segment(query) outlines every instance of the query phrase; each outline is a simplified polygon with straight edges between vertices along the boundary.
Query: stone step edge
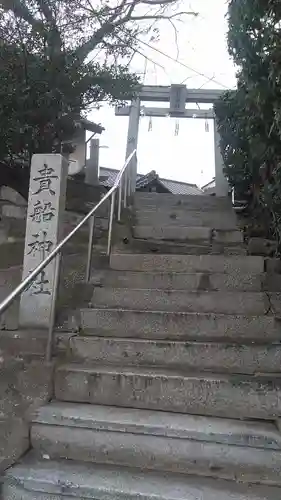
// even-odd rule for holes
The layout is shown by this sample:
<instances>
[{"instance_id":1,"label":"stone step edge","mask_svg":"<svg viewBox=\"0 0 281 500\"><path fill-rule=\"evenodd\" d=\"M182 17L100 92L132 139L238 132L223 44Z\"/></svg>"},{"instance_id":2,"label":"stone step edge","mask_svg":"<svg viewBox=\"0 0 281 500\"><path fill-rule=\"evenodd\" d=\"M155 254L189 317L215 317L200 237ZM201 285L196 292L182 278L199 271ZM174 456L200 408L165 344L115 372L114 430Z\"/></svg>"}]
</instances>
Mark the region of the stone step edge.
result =
<instances>
[{"instance_id":1,"label":"stone step edge","mask_svg":"<svg viewBox=\"0 0 281 500\"><path fill-rule=\"evenodd\" d=\"M175 413L152 410L140 410L98 405L93 405L78 403L64 403L53 401L35 411L31 417L31 424L61 426L112 432L136 434L193 440L238 446L246 446L276 450L281 450L281 434L274 423L251 420L245 422L240 420Z\"/></svg>"},{"instance_id":2,"label":"stone step edge","mask_svg":"<svg viewBox=\"0 0 281 500\"><path fill-rule=\"evenodd\" d=\"M151 287L147 288L108 286L104 286L95 288L89 302L90 307L98 306L105 309L110 308L121 308L149 310L168 310L171 312L183 310L197 312L216 312L230 314L237 314L264 316L269 314L274 316L276 309L274 306L274 301L279 300L279 294L273 292L269 294L263 291L211 290L198 290L164 289Z\"/></svg>"},{"instance_id":3,"label":"stone step edge","mask_svg":"<svg viewBox=\"0 0 281 500\"><path fill-rule=\"evenodd\" d=\"M225 218L220 216L220 223L216 220L207 220L202 217L202 219L196 218L189 215L186 218L182 216L175 217L171 217L162 212L151 212L151 214L147 215L143 213L134 214L133 228L142 227L144 228L153 226L154 227L160 227L163 229L167 227L172 227L189 229L190 231L194 230L204 232L208 231L212 234L214 232L221 236L226 236L232 233L239 233L243 239L243 232L239 230L234 217L231 221L230 217Z\"/></svg>"},{"instance_id":4,"label":"stone step edge","mask_svg":"<svg viewBox=\"0 0 281 500\"><path fill-rule=\"evenodd\" d=\"M107 286L111 286L115 287L115 283L118 283L117 288L131 288L131 284L136 281L143 284L137 289L147 289L146 283L146 279L153 284L158 282L161 286L157 290L181 290L192 291L198 288L203 291L234 291L261 292L276 293L281 292L281 275L264 272L258 273L251 272L246 274L215 272L207 273L202 271L186 272L173 271L169 272L161 271L123 271L121 274L118 270L110 269L93 272L90 281L86 286L102 288ZM215 283L218 279L221 283ZM191 281L192 287L190 285Z\"/></svg>"},{"instance_id":5,"label":"stone step edge","mask_svg":"<svg viewBox=\"0 0 281 500\"><path fill-rule=\"evenodd\" d=\"M165 202L170 201L177 207L187 206L186 204L196 208L203 206L217 206L218 210L223 204L227 209L231 210L234 208L230 199L220 196L205 196L205 195L198 197L198 205L196 200L192 199L197 195L188 194L190 195L180 194L157 193L155 197L155 193L151 193L147 192L148 196L144 196L144 193L136 192L134 195L133 206L135 206L147 202L151 205L152 204L157 206L159 203L156 202ZM195 204L191 202L195 200Z\"/></svg>"},{"instance_id":6,"label":"stone step edge","mask_svg":"<svg viewBox=\"0 0 281 500\"><path fill-rule=\"evenodd\" d=\"M199 252L201 248L204 249L213 247L219 245L224 248L229 248L231 249L240 248L247 249L243 241L236 241L232 242L219 240L212 240L209 238L192 238L192 240L183 241L181 240L170 240L154 239L150 237L146 238L137 236L132 236L132 243L144 243L152 245L163 246L169 247L173 245L180 250L182 248L192 248L197 247Z\"/></svg>"},{"instance_id":7,"label":"stone step edge","mask_svg":"<svg viewBox=\"0 0 281 500\"><path fill-rule=\"evenodd\" d=\"M207 273L204 271L179 271L162 271L158 270L154 272L150 270L147 271L143 270L124 270L121 275L128 275L161 276L167 277L180 276L201 276ZM260 272L250 272L246 276L256 277L279 276L281 281L281 274L276 273ZM98 270L98 276L103 276L112 274L114 276L120 275L121 271L114 269L101 269L102 274ZM230 273L223 271L211 271L210 276L214 275L225 276L231 276L231 271ZM90 282L91 284L95 278L95 270ZM15 266L14 269L21 268L21 266ZM6 268L4 271L8 271ZM234 273L237 275L237 272Z\"/></svg>"},{"instance_id":8,"label":"stone step edge","mask_svg":"<svg viewBox=\"0 0 281 500\"><path fill-rule=\"evenodd\" d=\"M104 362L109 365L114 366L124 363L124 367L137 366L165 367L169 369L178 369L189 372L199 370L205 373L219 372L229 374L245 374L254 375L275 373L280 372L281 358L281 344L267 342L267 344L252 342L245 343L215 342L164 340L159 341L151 339L114 337L81 335L75 335L69 341L69 351L72 361L89 363L94 362L99 364Z\"/></svg>"},{"instance_id":9,"label":"stone step edge","mask_svg":"<svg viewBox=\"0 0 281 500\"><path fill-rule=\"evenodd\" d=\"M98 372L106 374L120 374L120 372L124 375L155 377L161 377L167 379L180 379L178 378L211 381L222 381L232 383L248 383L253 382L261 384L265 384L268 382L271 386L273 379L276 384L275 390L280 389L280 396L281 394L281 372L277 374L260 374L256 375L242 374L229 374L216 372L183 372L179 369L175 369L171 368L146 366L142 367L138 366L131 367L118 365L87 363L66 362L58 366L56 372L70 371L80 373Z\"/></svg>"},{"instance_id":10,"label":"stone step edge","mask_svg":"<svg viewBox=\"0 0 281 500\"><path fill-rule=\"evenodd\" d=\"M155 278L155 280L162 278L168 280L176 279L181 277L186 280L189 278L200 277L204 276L219 278L226 278L237 277L237 272L235 273L218 272L214 271L207 273L204 271L182 271L184 272L176 271L156 271L154 272L150 270L146 271L136 270L125 270L121 272L114 269L106 269L97 271L94 270L90 278L90 282L84 285L87 286L105 286L102 281L112 279L113 281L117 278L125 276L132 279L142 276L145 278ZM279 279L281 284L281 274L273 274L265 272L248 272L246 275L247 281L257 279L264 280L272 278ZM241 278L246 274L243 272ZM10 269L6 269L3 271L7 271ZM220 291L216 289L212 291ZM259 292L264 291L260 289Z\"/></svg>"},{"instance_id":11,"label":"stone step edge","mask_svg":"<svg viewBox=\"0 0 281 500\"><path fill-rule=\"evenodd\" d=\"M224 294L222 295L226 296L239 295L244 294L244 297L246 294L251 295L258 296L258 295L267 297L267 292L268 291L259 290L255 291L241 290L209 290L201 289L197 290L173 289L172 288L166 289L157 288L148 287L150 288L127 287L123 287L107 285L102 285L104 286L94 288L93 293L98 292L101 290L110 290L115 291L119 293L122 291L125 293L129 292L149 292L147 291L158 292L162 295L170 295L174 294L196 296L207 294L212 295ZM278 292L268 292L269 293L274 296L275 294L278 296L281 294Z\"/></svg>"},{"instance_id":12,"label":"stone step edge","mask_svg":"<svg viewBox=\"0 0 281 500\"><path fill-rule=\"evenodd\" d=\"M179 266L185 271L192 270L211 272L218 272L221 268L225 272L244 272L248 271L260 273L264 271L264 258L260 256L235 256L213 255L182 255L160 254L154 255L150 253L144 254L138 253L130 254L119 252L111 253L110 260L110 268L121 271L126 270L142 270L145 266L149 270L153 271L162 270L163 266L171 271L178 270ZM174 266L178 269L172 268Z\"/></svg>"},{"instance_id":13,"label":"stone step edge","mask_svg":"<svg viewBox=\"0 0 281 500\"><path fill-rule=\"evenodd\" d=\"M194 317L199 316L221 318L232 316L236 318L242 318L240 319L249 318L260 318L260 315L230 314L221 313L203 312L197 312L175 311L156 310L136 309L127 309L124 307L117 307L119 308L111 307L107 307L105 308L100 306L96 307L93 306L88 308L83 307L79 308L79 312L99 311L103 313L107 311L110 312L115 313L119 311L123 312L134 313L157 314L182 316L192 316ZM270 317L275 318L275 315L270 316L265 314L264 317ZM278 314L277 316L278 320L279 318ZM141 292L143 289L140 289ZM280 321L281 323L281 316Z\"/></svg>"},{"instance_id":14,"label":"stone step edge","mask_svg":"<svg viewBox=\"0 0 281 500\"><path fill-rule=\"evenodd\" d=\"M69 493L74 498L94 498L98 500L116 500L116 497L120 500L191 500L196 498L202 500L269 500L280 500L281 488L269 486L250 485L223 480L182 475L173 473L165 474L138 470L115 466L103 466L66 460L53 461L39 459L32 453L27 456L23 462L10 469L4 475L3 500L13 500L27 499L30 492L37 493L46 500Z\"/></svg>"},{"instance_id":15,"label":"stone step edge","mask_svg":"<svg viewBox=\"0 0 281 500\"><path fill-rule=\"evenodd\" d=\"M91 363L87 366L73 363L73 364L57 367L54 387L56 398L61 401L65 401L89 403L158 410L229 418L248 419L275 420L281 416L281 374L249 376L241 375L229 375L214 373L208 374L193 370L183 374L181 370L146 367L124 367L122 363L115 367Z\"/></svg>"},{"instance_id":16,"label":"stone step edge","mask_svg":"<svg viewBox=\"0 0 281 500\"><path fill-rule=\"evenodd\" d=\"M243 244L243 236L242 232L236 229L235 226L230 226L224 229L219 228L215 226L214 227L208 226L194 226L188 225L183 222L173 223L168 222L164 224L154 220L150 220L150 224L143 220L138 220L137 223L132 226L132 231L134 239L143 239L152 240L151 230L154 229L155 233L161 228L161 236L155 236L155 241L166 241L170 242L172 241L186 243L191 243L195 241L201 242L208 241L211 243L217 243L221 242L226 245L229 243ZM218 236L223 236L220 231L224 232L226 236L230 233L239 233L240 238L236 241L224 241L213 237L213 232L218 233ZM164 232L181 232L183 229L186 233L184 236L180 235L168 235ZM201 231L201 235L197 234ZM189 231L190 235L187 231ZM142 233L146 232L146 234Z\"/></svg>"},{"instance_id":17,"label":"stone step edge","mask_svg":"<svg viewBox=\"0 0 281 500\"><path fill-rule=\"evenodd\" d=\"M123 342L135 344L139 343L150 344L152 343L159 344L162 346L173 344L174 345L181 345L183 346L188 345L197 346L195 345L204 346L222 346L228 348L246 347L257 346L262 348L270 346L271 347L275 346L281 348L281 341L270 341L266 342L263 340L259 342L254 341L250 340L246 340L242 342L236 342L225 339L219 340L200 340L164 339L147 338L137 337L131 337L115 336L92 335L88 335L83 332L77 334L73 333L66 338L70 341L73 339L81 339L85 338L88 339L97 340L102 339L109 342L111 341L115 343L119 342ZM58 342L62 340L62 336L58 337ZM280 377L281 375L281 365L280 367Z\"/></svg>"},{"instance_id":18,"label":"stone step edge","mask_svg":"<svg viewBox=\"0 0 281 500\"><path fill-rule=\"evenodd\" d=\"M92 306L87 308L83 307L79 308L79 312L80 318L84 313L97 312L104 314L112 314L116 315L120 313L125 314L149 315L151 315L152 319L154 315L158 315L179 318L185 317L189 318L191 317L194 319L198 317L209 319L223 320L224 318L228 318L228 319L232 317L241 321L251 319L255 320L259 319L271 319L281 324L281 319L280 315L268 315L233 314L202 312L171 311L159 310L133 309L129 309L122 307L102 307L100 306L96 307ZM90 330L97 330L94 326ZM60 327L56 331L62 331ZM89 327L86 326L86 329L89 330ZM281 336L280 339L281 342Z\"/></svg>"},{"instance_id":19,"label":"stone step edge","mask_svg":"<svg viewBox=\"0 0 281 500\"><path fill-rule=\"evenodd\" d=\"M147 209L146 207L134 207L133 217L139 220L149 220L151 217L154 220L159 219L159 221L164 219L168 221L170 220L173 221L182 220L185 218L189 220L194 219L199 221L200 217L203 219L208 217L209 221L208 220L210 227L213 222L212 218L217 220L220 216L224 220L228 219L229 223L233 228L237 227L237 218L235 212L224 210L219 209L215 210L213 208L200 210L200 208L190 210L185 208L183 209L171 206L167 208L162 207L158 210L156 206L151 209Z\"/></svg>"},{"instance_id":20,"label":"stone step edge","mask_svg":"<svg viewBox=\"0 0 281 500\"><path fill-rule=\"evenodd\" d=\"M222 321L226 319L234 318L238 322L245 322L246 329L250 320L254 322L264 320L270 324L275 323L281 324L281 318L277 315L266 315L260 316L256 315L212 313L205 313L178 311L168 311L137 309L128 309L121 307L98 307L82 307L77 311L79 318L73 316L75 326L74 330L70 327L68 322L63 323L56 328L57 333L65 332L82 331L84 336L89 332L95 332L96 336L98 331L107 331L104 327L102 329L98 326L89 325L89 317L85 321L85 315L100 313L103 316L110 316L114 315L119 322L120 312L123 316L136 314L140 318L146 315L150 317L152 321L155 316L172 319L179 319L184 318L194 320L198 319ZM222 338L221 334L211 339L205 335L204 338L207 341L217 341ZM186 342L188 339L196 341L198 337L198 333L186 337ZM281 342L281 336L274 335L274 342ZM254 340L258 337L254 334L246 338ZM245 338L242 334L237 339L239 342ZM163 340L173 339L176 337L165 337ZM128 335L129 338L135 338L131 335ZM105 335L110 338L113 335ZM157 337L156 340L161 338Z\"/></svg>"}]
</instances>

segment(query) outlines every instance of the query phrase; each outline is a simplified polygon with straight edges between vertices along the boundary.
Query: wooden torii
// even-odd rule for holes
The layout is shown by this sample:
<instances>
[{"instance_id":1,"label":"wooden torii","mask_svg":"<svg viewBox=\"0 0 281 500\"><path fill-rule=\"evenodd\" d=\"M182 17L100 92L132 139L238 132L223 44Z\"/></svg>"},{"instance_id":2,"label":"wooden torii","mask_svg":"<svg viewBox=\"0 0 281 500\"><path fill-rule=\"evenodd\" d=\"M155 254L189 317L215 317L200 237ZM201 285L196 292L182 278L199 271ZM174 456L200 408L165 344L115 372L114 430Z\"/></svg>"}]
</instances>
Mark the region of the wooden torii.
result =
<instances>
[{"instance_id":1,"label":"wooden torii","mask_svg":"<svg viewBox=\"0 0 281 500\"><path fill-rule=\"evenodd\" d=\"M183 118L215 119L213 105L222 94L222 90L192 89L188 89L183 85L159 86L150 85L142 87L137 97L132 101L130 106L121 107L117 107L115 111L115 116L129 116L129 120L126 153L126 159L137 146L138 142L139 122L141 114L151 117L164 117L168 115L172 117ZM216 196L228 196L228 184L223 172L223 160L220 151L219 142L220 138L215 121L214 128L215 175L216 183ZM141 102L149 102L169 102L169 108L153 107L143 107ZM186 108L186 103L210 104L210 108L206 110L194 109L190 109ZM137 171L137 161L135 158L134 163L134 172L133 187L135 186L135 182Z\"/></svg>"}]
</instances>

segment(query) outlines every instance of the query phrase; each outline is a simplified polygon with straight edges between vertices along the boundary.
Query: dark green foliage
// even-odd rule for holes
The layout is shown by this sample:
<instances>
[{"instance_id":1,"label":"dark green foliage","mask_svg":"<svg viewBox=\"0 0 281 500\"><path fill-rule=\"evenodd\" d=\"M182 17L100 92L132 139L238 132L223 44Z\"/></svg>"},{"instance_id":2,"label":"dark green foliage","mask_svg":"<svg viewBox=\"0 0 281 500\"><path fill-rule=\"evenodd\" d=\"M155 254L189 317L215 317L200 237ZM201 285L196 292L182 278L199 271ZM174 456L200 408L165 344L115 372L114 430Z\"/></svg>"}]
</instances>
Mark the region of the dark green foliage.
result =
<instances>
[{"instance_id":1,"label":"dark green foliage","mask_svg":"<svg viewBox=\"0 0 281 500\"><path fill-rule=\"evenodd\" d=\"M137 37L142 33L156 32L155 21L169 16L167 10L170 4L175 5L178 0L155 0L151 2L144 0L103 0L96 2L89 0L0 0L0 184L12 182L13 186L18 175L20 186L23 179L28 178L31 155L38 152L62 152L66 147L65 140L70 145L78 122L91 108L99 105L100 101L107 101L114 104L131 98L137 89L139 82L137 75L131 74L128 68L130 59L137 49Z\"/></svg>"},{"instance_id":2,"label":"dark green foliage","mask_svg":"<svg viewBox=\"0 0 281 500\"><path fill-rule=\"evenodd\" d=\"M225 93L217 104L215 109L221 136L221 148L225 165L225 173L231 185L242 191L250 192L252 197L252 207L256 210L263 209L270 217L273 231L280 241L281 231L280 223L281 219L281 107L281 4L279 0L232 0L229 2L228 17L229 28L228 35L228 42L229 52L238 68L237 78L238 82L237 90Z\"/></svg>"},{"instance_id":3,"label":"dark green foliage","mask_svg":"<svg viewBox=\"0 0 281 500\"><path fill-rule=\"evenodd\" d=\"M5 0L0 3L0 60L1 64L0 89L0 161L13 165L15 161L25 159L28 163L33 153L44 152L61 151L61 144L73 136L78 118L92 106L103 100L114 102L119 100L121 96L131 96L138 81L136 75L130 75L126 65L105 62L101 63L88 61L87 56L96 46L93 38L97 33L97 16L93 21L93 14L88 13L87 19L82 8L84 2L56 0ZM122 38L130 37L131 32L125 33ZM99 15L103 13L101 7Z\"/></svg>"}]
</instances>

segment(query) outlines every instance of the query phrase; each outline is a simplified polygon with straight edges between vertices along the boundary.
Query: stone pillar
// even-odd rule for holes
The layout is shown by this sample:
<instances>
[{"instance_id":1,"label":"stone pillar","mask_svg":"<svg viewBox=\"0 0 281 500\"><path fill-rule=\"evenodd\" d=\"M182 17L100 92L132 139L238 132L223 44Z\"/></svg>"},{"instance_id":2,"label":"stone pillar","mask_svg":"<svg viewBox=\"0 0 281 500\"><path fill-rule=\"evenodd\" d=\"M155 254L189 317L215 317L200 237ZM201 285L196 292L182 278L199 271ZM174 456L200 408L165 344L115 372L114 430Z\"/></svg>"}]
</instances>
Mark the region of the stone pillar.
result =
<instances>
[{"instance_id":1,"label":"stone pillar","mask_svg":"<svg viewBox=\"0 0 281 500\"><path fill-rule=\"evenodd\" d=\"M137 148L138 140L139 125L140 115L140 99L136 97L136 99L132 101L130 109L129 121L128 130L127 140L126 155L126 160L133 151ZM131 188L134 193L136 185L137 167L137 160L135 156L133 157L131 165L132 165L131 183Z\"/></svg>"},{"instance_id":2,"label":"stone pillar","mask_svg":"<svg viewBox=\"0 0 281 500\"><path fill-rule=\"evenodd\" d=\"M96 186L99 185L99 149L100 145L99 143L99 139L92 139L90 142L90 157L86 162L85 182L88 184Z\"/></svg>"},{"instance_id":3,"label":"stone pillar","mask_svg":"<svg viewBox=\"0 0 281 500\"><path fill-rule=\"evenodd\" d=\"M227 179L224 175L223 170L224 165L223 160L221 153L220 146L220 137L219 133L217 129L217 124L214 118L214 139L215 161L215 168L216 190L216 196L228 196L229 187Z\"/></svg>"},{"instance_id":4,"label":"stone pillar","mask_svg":"<svg viewBox=\"0 0 281 500\"><path fill-rule=\"evenodd\" d=\"M52 251L62 238L63 213L65 208L66 186L68 167L68 161L59 154L37 154L32 157L26 227L23 273L23 279ZM29 287L21 295L19 318L20 326L29 327L48 328L50 319L51 305L54 292L55 258L37 277Z\"/></svg>"}]
</instances>

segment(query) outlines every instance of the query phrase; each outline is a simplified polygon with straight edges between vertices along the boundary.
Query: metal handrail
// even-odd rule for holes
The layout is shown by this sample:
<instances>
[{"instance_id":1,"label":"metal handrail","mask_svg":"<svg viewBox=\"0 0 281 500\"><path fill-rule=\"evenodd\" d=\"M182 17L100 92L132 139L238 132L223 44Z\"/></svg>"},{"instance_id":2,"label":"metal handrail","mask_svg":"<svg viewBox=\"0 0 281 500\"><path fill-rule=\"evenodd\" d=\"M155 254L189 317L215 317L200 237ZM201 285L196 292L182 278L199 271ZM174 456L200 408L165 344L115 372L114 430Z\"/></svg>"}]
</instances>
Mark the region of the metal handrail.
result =
<instances>
[{"instance_id":1,"label":"metal handrail","mask_svg":"<svg viewBox=\"0 0 281 500\"><path fill-rule=\"evenodd\" d=\"M117 219L120 220L122 205L122 200L124 208L127 206L129 198L132 192L132 176L128 168L133 157L136 156L136 148L127 158L122 168L117 175L113 186L97 204L77 225L50 253L0 304L0 316L11 304L33 281L46 267L53 259L57 258L55 269L53 297L50 316L48 343L46 353L47 362L51 359L52 353L52 341L55 317L55 305L57 292L59 281L59 273L61 252L64 247L87 221L90 221L89 234L88 251L86 269L86 281L88 282L90 278L92 252L94 229L94 215L104 202L111 197L111 202L110 211L108 232L107 255L110 255L115 202L115 197L117 189L119 190L118 202ZM124 178L124 196L122 199L122 192L123 176Z\"/></svg>"}]
</instances>

